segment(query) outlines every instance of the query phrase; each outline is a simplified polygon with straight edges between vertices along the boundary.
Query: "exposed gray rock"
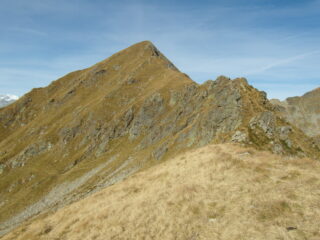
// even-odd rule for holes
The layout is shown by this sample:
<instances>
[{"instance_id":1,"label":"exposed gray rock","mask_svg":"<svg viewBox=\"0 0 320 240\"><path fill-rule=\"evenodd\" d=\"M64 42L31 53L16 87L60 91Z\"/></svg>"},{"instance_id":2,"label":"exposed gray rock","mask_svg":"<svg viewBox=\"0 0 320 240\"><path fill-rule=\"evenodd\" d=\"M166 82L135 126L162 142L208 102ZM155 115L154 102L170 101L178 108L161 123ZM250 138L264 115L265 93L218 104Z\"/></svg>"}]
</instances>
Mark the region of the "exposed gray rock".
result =
<instances>
[{"instance_id":1,"label":"exposed gray rock","mask_svg":"<svg viewBox=\"0 0 320 240\"><path fill-rule=\"evenodd\" d=\"M153 123L157 116L159 116L163 111L165 107L164 104L164 100L161 95L160 93L155 93L146 100L133 120L132 126L130 130L129 131L129 140L133 140L139 136L142 132L144 130L148 129Z\"/></svg>"},{"instance_id":2,"label":"exposed gray rock","mask_svg":"<svg viewBox=\"0 0 320 240\"><path fill-rule=\"evenodd\" d=\"M28 146L21 152L19 154L8 160L8 165L12 166L11 167L11 168L22 167L26 164L27 161L47 151L49 151L52 149L53 145L49 142L39 142L41 143L32 144Z\"/></svg>"},{"instance_id":3,"label":"exposed gray rock","mask_svg":"<svg viewBox=\"0 0 320 240\"><path fill-rule=\"evenodd\" d=\"M281 154L284 153L283 148L281 144L274 144L272 148L273 153L277 154Z\"/></svg>"},{"instance_id":4,"label":"exposed gray rock","mask_svg":"<svg viewBox=\"0 0 320 240\"><path fill-rule=\"evenodd\" d=\"M276 118L274 114L274 113L267 111L269 112L264 112L253 118L251 120L249 124L249 126L251 129L255 129L258 127L262 129L266 136L270 139L272 138L275 130L276 124Z\"/></svg>"},{"instance_id":5,"label":"exposed gray rock","mask_svg":"<svg viewBox=\"0 0 320 240\"><path fill-rule=\"evenodd\" d=\"M95 156L98 157L102 156L107 150L108 148L107 149L108 143L110 141L103 141L103 142L99 144L95 153Z\"/></svg>"},{"instance_id":6,"label":"exposed gray rock","mask_svg":"<svg viewBox=\"0 0 320 240\"><path fill-rule=\"evenodd\" d=\"M231 140L234 142L241 142L239 143L245 142L247 141L248 137L246 133L240 131L236 131L234 135L232 136Z\"/></svg>"},{"instance_id":7,"label":"exposed gray rock","mask_svg":"<svg viewBox=\"0 0 320 240\"><path fill-rule=\"evenodd\" d=\"M125 114L123 118L123 120L125 123L125 128L129 127L132 122L132 121L134 117L134 113L133 108L130 108Z\"/></svg>"},{"instance_id":8,"label":"exposed gray rock","mask_svg":"<svg viewBox=\"0 0 320 240\"><path fill-rule=\"evenodd\" d=\"M281 126L277 128L278 133L281 140L287 140L289 137L289 135L292 131L292 127L290 126Z\"/></svg>"},{"instance_id":9,"label":"exposed gray rock","mask_svg":"<svg viewBox=\"0 0 320 240\"><path fill-rule=\"evenodd\" d=\"M60 135L62 140L64 144L66 144L72 140L74 138L75 138L78 133L79 133L80 129L80 125L79 125L72 127L68 128L66 127L60 130L60 134L58 135Z\"/></svg>"},{"instance_id":10,"label":"exposed gray rock","mask_svg":"<svg viewBox=\"0 0 320 240\"><path fill-rule=\"evenodd\" d=\"M5 165L4 164L0 164L0 176L4 171Z\"/></svg>"},{"instance_id":11,"label":"exposed gray rock","mask_svg":"<svg viewBox=\"0 0 320 240\"><path fill-rule=\"evenodd\" d=\"M149 130L147 134L142 140L137 149L140 150L144 149L156 143L162 139L168 136L174 132L175 124L173 123L169 125L164 125L160 126L158 125L152 126Z\"/></svg>"},{"instance_id":12,"label":"exposed gray rock","mask_svg":"<svg viewBox=\"0 0 320 240\"><path fill-rule=\"evenodd\" d=\"M126 80L126 84L129 85L134 84L138 82L138 80L132 77Z\"/></svg>"},{"instance_id":13,"label":"exposed gray rock","mask_svg":"<svg viewBox=\"0 0 320 240\"><path fill-rule=\"evenodd\" d=\"M153 157L158 160L160 160L168 150L168 148L167 143L165 143L163 144L152 153Z\"/></svg>"},{"instance_id":14,"label":"exposed gray rock","mask_svg":"<svg viewBox=\"0 0 320 240\"><path fill-rule=\"evenodd\" d=\"M180 96L179 92L174 91L170 91L170 99L169 104L171 107L175 105L177 102L179 98L179 94Z\"/></svg>"}]
</instances>

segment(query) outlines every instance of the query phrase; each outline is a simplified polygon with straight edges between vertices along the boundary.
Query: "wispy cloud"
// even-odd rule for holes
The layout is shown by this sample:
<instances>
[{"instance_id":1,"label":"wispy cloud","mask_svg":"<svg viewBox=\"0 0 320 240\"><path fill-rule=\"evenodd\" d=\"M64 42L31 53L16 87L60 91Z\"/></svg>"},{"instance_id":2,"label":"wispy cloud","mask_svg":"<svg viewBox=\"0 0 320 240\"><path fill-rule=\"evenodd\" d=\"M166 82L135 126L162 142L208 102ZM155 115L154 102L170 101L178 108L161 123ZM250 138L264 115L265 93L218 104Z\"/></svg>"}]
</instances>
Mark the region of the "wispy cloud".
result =
<instances>
[{"instance_id":1,"label":"wispy cloud","mask_svg":"<svg viewBox=\"0 0 320 240\"><path fill-rule=\"evenodd\" d=\"M251 75L261 73L269 70L276 67L280 67L284 65L287 65L293 62L297 61L302 60L310 56L315 55L320 53L320 51L314 51L302 54L282 59L277 59L273 62L261 67L248 72L243 73L246 75Z\"/></svg>"}]
</instances>

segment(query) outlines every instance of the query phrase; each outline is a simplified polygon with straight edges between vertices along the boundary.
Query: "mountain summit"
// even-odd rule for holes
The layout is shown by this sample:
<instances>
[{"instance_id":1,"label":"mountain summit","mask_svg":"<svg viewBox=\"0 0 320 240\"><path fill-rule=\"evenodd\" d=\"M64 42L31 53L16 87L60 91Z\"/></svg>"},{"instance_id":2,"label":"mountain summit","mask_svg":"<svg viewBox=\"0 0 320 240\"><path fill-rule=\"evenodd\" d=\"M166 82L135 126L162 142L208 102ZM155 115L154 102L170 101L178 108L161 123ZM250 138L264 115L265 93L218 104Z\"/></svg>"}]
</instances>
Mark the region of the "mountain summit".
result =
<instances>
[{"instance_id":1,"label":"mountain summit","mask_svg":"<svg viewBox=\"0 0 320 240\"><path fill-rule=\"evenodd\" d=\"M134 45L113 55L89 68L73 72L51 83L48 87L34 89L12 104L0 110L0 232L5 233L22 221L46 210L58 208L121 180L139 170L156 164L187 150L213 143L235 142L289 156L307 156L315 158L319 156L320 151L318 146L298 128L284 120L267 98L265 93L253 88L244 78L230 79L221 75L214 81L210 80L200 85L194 82L185 74L181 72L150 42L146 41Z\"/></svg>"}]
</instances>

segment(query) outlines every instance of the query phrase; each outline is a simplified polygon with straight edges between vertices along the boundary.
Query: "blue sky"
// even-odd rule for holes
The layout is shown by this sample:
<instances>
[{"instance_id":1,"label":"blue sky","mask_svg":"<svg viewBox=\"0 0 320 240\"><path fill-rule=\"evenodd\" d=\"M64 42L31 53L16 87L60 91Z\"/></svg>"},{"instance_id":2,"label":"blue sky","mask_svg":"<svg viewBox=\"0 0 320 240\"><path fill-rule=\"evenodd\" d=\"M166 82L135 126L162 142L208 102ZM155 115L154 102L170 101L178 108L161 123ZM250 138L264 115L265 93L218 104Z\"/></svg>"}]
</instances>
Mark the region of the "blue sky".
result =
<instances>
[{"instance_id":1,"label":"blue sky","mask_svg":"<svg viewBox=\"0 0 320 240\"><path fill-rule=\"evenodd\" d=\"M301 95L306 92L320 86L320 0L297 1L293 0L252 0L188 1L168 0L156 1L70 0L0 0L0 94L9 93L21 96L35 87L46 86L52 81L72 71L90 66L118 51L140 41L150 40L182 71L186 73L198 83L224 75L231 77L246 77L253 86L268 93L269 98L278 98L283 99L290 96Z\"/></svg>"}]
</instances>

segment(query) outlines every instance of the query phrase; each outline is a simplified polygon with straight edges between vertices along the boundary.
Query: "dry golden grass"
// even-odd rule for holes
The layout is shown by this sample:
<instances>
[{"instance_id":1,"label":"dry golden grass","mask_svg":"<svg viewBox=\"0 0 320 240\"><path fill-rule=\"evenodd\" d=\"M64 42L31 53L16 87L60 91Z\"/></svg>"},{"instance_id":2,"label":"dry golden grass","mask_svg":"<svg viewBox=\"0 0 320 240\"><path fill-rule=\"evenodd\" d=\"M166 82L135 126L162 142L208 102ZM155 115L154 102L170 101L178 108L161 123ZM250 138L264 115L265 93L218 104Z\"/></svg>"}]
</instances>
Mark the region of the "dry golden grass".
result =
<instances>
[{"instance_id":1,"label":"dry golden grass","mask_svg":"<svg viewBox=\"0 0 320 240\"><path fill-rule=\"evenodd\" d=\"M206 239L304 239L313 240L320 239L320 162L307 159L284 158L265 152L260 152L250 149L244 149L235 145L228 144L224 145L212 145L191 151L134 175L87 198L59 210L52 215L39 217L32 222L27 222L1 239L10 240L57 239L61 240L88 239L183 239L187 240Z\"/></svg>"}]
</instances>

